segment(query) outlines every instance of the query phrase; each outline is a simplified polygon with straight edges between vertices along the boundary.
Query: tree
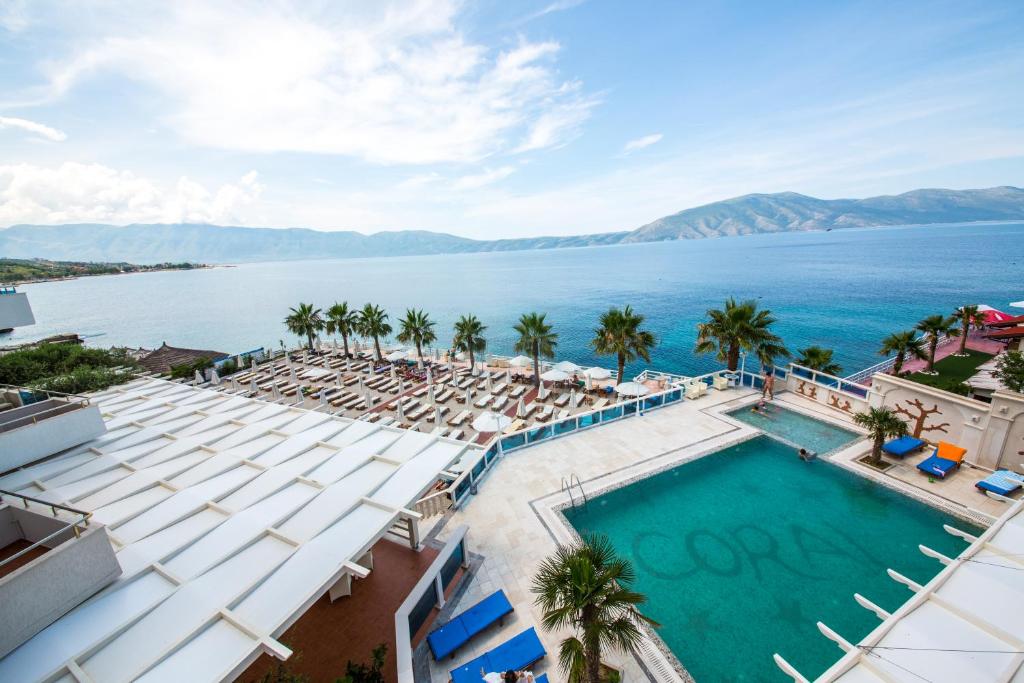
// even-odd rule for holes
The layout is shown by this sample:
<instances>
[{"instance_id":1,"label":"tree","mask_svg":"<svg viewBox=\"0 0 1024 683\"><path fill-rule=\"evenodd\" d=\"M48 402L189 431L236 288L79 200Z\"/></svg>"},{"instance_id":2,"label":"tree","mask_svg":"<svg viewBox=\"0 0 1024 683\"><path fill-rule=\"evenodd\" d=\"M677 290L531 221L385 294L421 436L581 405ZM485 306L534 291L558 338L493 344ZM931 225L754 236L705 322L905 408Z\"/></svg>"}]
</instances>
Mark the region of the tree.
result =
<instances>
[{"instance_id":1,"label":"tree","mask_svg":"<svg viewBox=\"0 0 1024 683\"><path fill-rule=\"evenodd\" d=\"M1009 390L1020 393L1024 393L1024 355L1019 351L1006 351L997 358L996 363L996 370L993 374Z\"/></svg>"},{"instance_id":2,"label":"tree","mask_svg":"<svg viewBox=\"0 0 1024 683\"><path fill-rule=\"evenodd\" d=\"M406 344L411 343L415 345L418 358L422 359L422 347L433 343L436 339L434 328L436 323L430 320L428 315L423 310L407 309L405 317L399 322L400 330L398 336L399 341Z\"/></svg>"},{"instance_id":3,"label":"tree","mask_svg":"<svg viewBox=\"0 0 1024 683\"><path fill-rule=\"evenodd\" d=\"M336 679L335 683L384 683L383 669L387 648L386 643L381 643L372 650L372 664L355 663L348 659L346 665L346 676Z\"/></svg>"},{"instance_id":4,"label":"tree","mask_svg":"<svg viewBox=\"0 0 1024 683\"><path fill-rule=\"evenodd\" d=\"M656 344L656 339L651 332L640 329L645 316L637 314L627 305L623 310L611 308L599 318L600 327L595 330L595 338L590 342L595 352L602 355L616 355L618 363L618 376L617 383L622 381L625 364L640 358L650 363L650 351Z\"/></svg>"},{"instance_id":5,"label":"tree","mask_svg":"<svg viewBox=\"0 0 1024 683\"><path fill-rule=\"evenodd\" d=\"M833 361L833 350L813 345L799 351L799 355L796 361L797 364L820 372L836 376L840 375L842 371L842 367Z\"/></svg>"},{"instance_id":6,"label":"tree","mask_svg":"<svg viewBox=\"0 0 1024 683\"><path fill-rule=\"evenodd\" d=\"M347 358L349 355L348 337L356 331L358 320L358 314L355 310L350 310L347 302L334 303L326 312L325 329L326 333L332 335L338 334L342 336L344 353Z\"/></svg>"},{"instance_id":7,"label":"tree","mask_svg":"<svg viewBox=\"0 0 1024 683\"><path fill-rule=\"evenodd\" d=\"M368 303L358 312L357 325L358 333L364 337L373 338L376 361L383 360L380 346L380 337L386 337L392 333L392 328L388 321L389 316L381 307Z\"/></svg>"},{"instance_id":8,"label":"tree","mask_svg":"<svg viewBox=\"0 0 1024 683\"><path fill-rule=\"evenodd\" d=\"M285 318L285 323L288 330L300 337L306 336L309 350L313 350L314 339L324 327L324 322L321 316L321 309L314 308L312 304L300 303L297 308L290 308L291 313Z\"/></svg>"},{"instance_id":9,"label":"tree","mask_svg":"<svg viewBox=\"0 0 1024 683\"><path fill-rule=\"evenodd\" d=\"M922 333L927 344L927 366L924 372L929 373L934 373L935 356L939 340L942 335L954 336L959 335L959 331L955 326L956 321L953 316L946 317L941 314L936 314L922 319L914 328Z\"/></svg>"},{"instance_id":10,"label":"tree","mask_svg":"<svg viewBox=\"0 0 1024 683\"><path fill-rule=\"evenodd\" d=\"M885 407L877 408L871 407L868 412L861 412L854 415L855 423L867 429L873 442L870 464L876 465L881 461L882 447L887 439L900 437L908 434L907 424L892 411Z\"/></svg>"},{"instance_id":11,"label":"tree","mask_svg":"<svg viewBox=\"0 0 1024 683\"><path fill-rule=\"evenodd\" d=\"M896 354L893 367L893 375L899 375L908 356L922 360L927 357L922 340L916 336L916 332L912 330L893 333L884 338L879 353L885 356Z\"/></svg>"},{"instance_id":12,"label":"tree","mask_svg":"<svg viewBox=\"0 0 1024 683\"><path fill-rule=\"evenodd\" d=\"M546 314L531 313L521 315L518 323L513 328L520 335L514 346L515 351L530 355L534 361L534 385L539 389L540 383L539 357L553 358L558 335L552 331L552 326L545 322Z\"/></svg>"},{"instance_id":13,"label":"tree","mask_svg":"<svg viewBox=\"0 0 1024 683\"><path fill-rule=\"evenodd\" d=\"M554 554L543 562L533 581L532 590L536 595L535 602L542 610L542 625L549 630L572 629L575 634L561 641L558 663L570 683L599 683L602 650L632 651L641 643L643 636L640 623L658 624L640 613L638 606L646 602L645 596L629 588L636 575L629 561L616 556L613 546L605 536L591 535L572 545L559 545Z\"/></svg>"},{"instance_id":14,"label":"tree","mask_svg":"<svg viewBox=\"0 0 1024 683\"><path fill-rule=\"evenodd\" d=\"M716 358L721 362L726 362L730 371L737 370L741 349L755 353L763 366L771 365L776 357L787 357L791 354L784 346L781 338L773 333L770 328L777 321L768 309L759 310L756 301L750 300L738 303L731 296L725 303L725 309L709 309L707 313L708 321L698 324L698 336L695 350L698 354L716 352Z\"/></svg>"},{"instance_id":15,"label":"tree","mask_svg":"<svg viewBox=\"0 0 1024 683\"><path fill-rule=\"evenodd\" d=\"M482 336L487 328L473 315L463 315L455 322L454 329L453 348L457 351L467 353L470 361L470 372L474 369L476 353L482 353L486 348L486 339Z\"/></svg>"},{"instance_id":16,"label":"tree","mask_svg":"<svg viewBox=\"0 0 1024 683\"><path fill-rule=\"evenodd\" d=\"M972 328L979 330L983 329L986 323L985 314L979 310L979 305L965 305L953 312L952 319L960 325L960 344L958 354L962 356L966 355L966 345L968 340L968 336Z\"/></svg>"}]
</instances>

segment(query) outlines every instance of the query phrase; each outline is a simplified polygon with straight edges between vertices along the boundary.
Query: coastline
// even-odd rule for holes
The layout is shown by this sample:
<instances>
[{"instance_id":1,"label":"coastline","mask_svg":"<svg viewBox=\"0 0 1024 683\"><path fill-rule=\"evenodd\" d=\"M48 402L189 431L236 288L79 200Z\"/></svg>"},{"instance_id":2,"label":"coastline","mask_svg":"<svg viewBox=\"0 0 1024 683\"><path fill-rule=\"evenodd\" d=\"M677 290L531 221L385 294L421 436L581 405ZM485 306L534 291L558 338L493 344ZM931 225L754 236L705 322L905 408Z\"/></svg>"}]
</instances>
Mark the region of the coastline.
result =
<instances>
[{"instance_id":1,"label":"coastline","mask_svg":"<svg viewBox=\"0 0 1024 683\"><path fill-rule=\"evenodd\" d=\"M190 268L155 268L142 270L105 273L86 273L63 277L48 277L14 281L4 283L18 287L41 283L64 282L72 281L84 278L94 278L133 275L162 272L187 272L199 270L236 267L236 264L201 264Z\"/></svg>"}]
</instances>

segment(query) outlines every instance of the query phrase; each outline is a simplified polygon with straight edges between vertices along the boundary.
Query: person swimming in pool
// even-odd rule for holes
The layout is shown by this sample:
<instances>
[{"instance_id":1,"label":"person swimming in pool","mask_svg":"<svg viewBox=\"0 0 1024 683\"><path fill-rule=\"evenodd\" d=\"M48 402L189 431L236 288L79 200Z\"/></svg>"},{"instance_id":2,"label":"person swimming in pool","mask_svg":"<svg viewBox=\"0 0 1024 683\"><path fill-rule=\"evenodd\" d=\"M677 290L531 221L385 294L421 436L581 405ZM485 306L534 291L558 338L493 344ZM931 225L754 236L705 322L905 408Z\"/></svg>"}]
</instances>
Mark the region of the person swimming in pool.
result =
<instances>
[{"instance_id":1,"label":"person swimming in pool","mask_svg":"<svg viewBox=\"0 0 1024 683\"><path fill-rule=\"evenodd\" d=\"M762 399L756 405L751 408L751 412L766 417L770 417L766 401Z\"/></svg>"},{"instance_id":2,"label":"person swimming in pool","mask_svg":"<svg viewBox=\"0 0 1024 683\"><path fill-rule=\"evenodd\" d=\"M805 462L810 462L817 458L817 454L802 447L799 450L798 454L801 460Z\"/></svg>"}]
</instances>

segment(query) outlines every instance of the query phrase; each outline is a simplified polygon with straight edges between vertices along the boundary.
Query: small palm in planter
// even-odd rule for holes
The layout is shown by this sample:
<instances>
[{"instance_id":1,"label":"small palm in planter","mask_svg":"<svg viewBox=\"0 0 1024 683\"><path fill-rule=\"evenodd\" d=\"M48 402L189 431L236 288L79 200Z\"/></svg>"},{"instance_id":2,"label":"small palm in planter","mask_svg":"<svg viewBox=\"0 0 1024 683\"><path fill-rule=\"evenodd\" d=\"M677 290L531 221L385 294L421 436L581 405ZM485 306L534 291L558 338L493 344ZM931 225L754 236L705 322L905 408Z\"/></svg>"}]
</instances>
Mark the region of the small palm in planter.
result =
<instances>
[{"instance_id":1,"label":"small palm in planter","mask_svg":"<svg viewBox=\"0 0 1024 683\"><path fill-rule=\"evenodd\" d=\"M881 461L882 447L887 439L896 438L907 435L908 431L906 423L893 412L887 408L869 408L869 412L862 412L854 415L854 421L859 425L867 429L873 441L872 451L867 464L877 467Z\"/></svg>"},{"instance_id":2,"label":"small palm in planter","mask_svg":"<svg viewBox=\"0 0 1024 683\"><path fill-rule=\"evenodd\" d=\"M570 683L601 683L601 655L604 650L633 651L644 638L640 623L659 625L640 613L637 607L647 601L645 596L629 589L636 575L628 560L617 557L609 539L600 535L588 535L580 542L558 547L554 554L543 562L533 581L533 591L536 595L535 602L543 611L542 625L548 630L572 629L575 633L560 643L559 665Z\"/></svg>"}]
</instances>

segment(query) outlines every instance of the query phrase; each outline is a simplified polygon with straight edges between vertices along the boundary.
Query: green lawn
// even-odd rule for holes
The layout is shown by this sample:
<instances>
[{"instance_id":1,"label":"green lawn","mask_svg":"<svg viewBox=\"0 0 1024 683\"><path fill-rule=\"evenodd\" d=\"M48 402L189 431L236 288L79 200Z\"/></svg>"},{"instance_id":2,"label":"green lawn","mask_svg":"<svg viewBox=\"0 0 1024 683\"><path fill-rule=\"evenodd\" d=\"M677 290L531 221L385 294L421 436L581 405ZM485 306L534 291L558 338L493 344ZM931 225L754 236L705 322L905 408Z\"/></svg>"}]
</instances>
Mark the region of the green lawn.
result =
<instances>
[{"instance_id":1,"label":"green lawn","mask_svg":"<svg viewBox=\"0 0 1024 683\"><path fill-rule=\"evenodd\" d=\"M951 355L935 363L935 370L940 374L936 375L927 375L919 372L910 374L906 377L913 381L961 394L967 394L967 388L963 383L976 373L978 366L991 359L993 355L973 350L966 349L967 356L962 357Z\"/></svg>"}]
</instances>

